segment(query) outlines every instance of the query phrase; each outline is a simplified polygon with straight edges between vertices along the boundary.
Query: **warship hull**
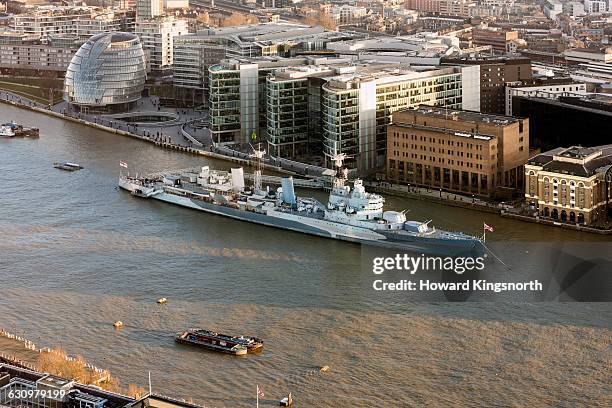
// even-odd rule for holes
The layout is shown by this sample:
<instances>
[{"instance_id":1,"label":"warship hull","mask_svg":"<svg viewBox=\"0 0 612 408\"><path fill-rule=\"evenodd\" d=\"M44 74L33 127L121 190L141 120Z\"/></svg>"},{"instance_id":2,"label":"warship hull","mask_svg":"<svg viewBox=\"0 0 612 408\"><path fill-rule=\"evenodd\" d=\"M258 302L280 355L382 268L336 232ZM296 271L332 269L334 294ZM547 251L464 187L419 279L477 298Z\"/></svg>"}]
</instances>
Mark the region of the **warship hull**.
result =
<instances>
[{"instance_id":1,"label":"warship hull","mask_svg":"<svg viewBox=\"0 0 612 408\"><path fill-rule=\"evenodd\" d=\"M465 239L447 239L431 237L409 236L404 236L390 232L378 232L365 228L343 224L326 220L321 217L311 217L302 215L296 212L290 213L284 211L270 210L266 213L258 213L211 202L192 198L164 191L160 191L146 197L175 205L247 222L311 235L400 251L405 251L438 256L465 257L470 256L474 257L485 256L485 248L479 240L469 237ZM131 186L119 184L121 188L131 191Z\"/></svg>"}]
</instances>

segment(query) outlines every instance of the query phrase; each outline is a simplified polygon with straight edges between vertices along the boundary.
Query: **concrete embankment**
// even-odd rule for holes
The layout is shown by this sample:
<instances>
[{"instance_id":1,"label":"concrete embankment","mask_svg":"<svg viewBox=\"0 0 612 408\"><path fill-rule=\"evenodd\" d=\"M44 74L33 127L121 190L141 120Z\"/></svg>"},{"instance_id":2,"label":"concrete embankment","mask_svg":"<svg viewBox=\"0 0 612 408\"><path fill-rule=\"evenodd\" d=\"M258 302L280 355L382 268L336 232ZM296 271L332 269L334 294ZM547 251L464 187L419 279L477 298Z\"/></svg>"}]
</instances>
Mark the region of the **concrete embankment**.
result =
<instances>
[{"instance_id":1,"label":"concrete embankment","mask_svg":"<svg viewBox=\"0 0 612 408\"><path fill-rule=\"evenodd\" d=\"M580 231L597 234L604 235L612 235L612 230L608 229L608 230L593 228L579 225L575 224L565 223L545 219L510 213L502 211L501 214L502 217L509 218L526 222L536 223L546 225L563 228L569 230Z\"/></svg>"},{"instance_id":2,"label":"concrete embankment","mask_svg":"<svg viewBox=\"0 0 612 408\"><path fill-rule=\"evenodd\" d=\"M430 194L413 192L391 188L387 188L380 186L369 184L367 189L370 191L385 195L389 195L410 198L410 199L425 200L433 203L437 203L450 206L491 213L498 214L500 213L500 209L491 205L483 204L477 203L479 202L472 203L470 199L463 200L463 196L461 199L451 199L449 194L444 193L443 199L434 194ZM457 197L454 194L453 197Z\"/></svg>"}]
</instances>

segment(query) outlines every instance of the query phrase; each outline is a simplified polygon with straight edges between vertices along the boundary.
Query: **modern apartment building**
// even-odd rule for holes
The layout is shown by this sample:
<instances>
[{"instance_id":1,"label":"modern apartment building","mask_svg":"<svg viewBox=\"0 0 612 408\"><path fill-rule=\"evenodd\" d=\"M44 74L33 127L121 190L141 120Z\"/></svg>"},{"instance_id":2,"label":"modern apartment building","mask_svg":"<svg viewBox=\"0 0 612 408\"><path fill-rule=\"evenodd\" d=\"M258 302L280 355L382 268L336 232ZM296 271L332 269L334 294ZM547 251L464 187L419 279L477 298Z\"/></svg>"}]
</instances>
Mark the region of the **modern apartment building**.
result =
<instances>
[{"instance_id":1,"label":"modern apartment building","mask_svg":"<svg viewBox=\"0 0 612 408\"><path fill-rule=\"evenodd\" d=\"M303 59L269 61L261 60L248 63L215 65L210 68L210 92L211 130L216 143L247 143L253 131L268 139L270 152L275 156L290 157L308 152L322 152L327 163L337 153L346 153L349 157L349 164L366 173L383 166L386 149L386 127L393 112L399 109L424 104L479 110L479 66L449 67L417 67L360 60L351 62L347 59L335 58L305 58Z\"/></svg>"},{"instance_id":2,"label":"modern apartment building","mask_svg":"<svg viewBox=\"0 0 612 408\"><path fill-rule=\"evenodd\" d=\"M10 27L13 31L29 34L37 35L44 39L54 35L75 35L84 40L93 35L105 32L120 31L133 31L135 16L134 11L108 8L92 7L49 6L34 8L28 12L12 16Z\"/></svg>"},{"instance_id":3,"label":"modern apartment building","mask_svg":"<svg viewBox=\"0 0 612 408\"><path fill-rule=\"evenodd\" d=\"M532 208L537 209L539 216L557 221L589 225L608 218L609 206L611 200L612 144L589 148L574 146L567 148L557 148L531 158L525 166L525 198Z\"/></svg>"},{"instance_id":4,"label":"modern apartment building","mask_svg":"<svg viewBox=\"0 0 612 408\"><path fill-rule=\"evenodd\" d=\"M561 1L557 0L545 0L544 3L544 8L543 10L545 15L551 20L556 20L557 16L563 12L563 4Z\"/></svg>"},{"instance_id":5,"label":"modern apartment building","mask_svg":"<svg viewBox=\"0 0 612 408\"><path fill-rule=\"evenodd\" d=\"M197 34L174 37L173 64L173 85L181 94L182 99L190 99L205 102L208 95L208 70L210 66L220 63L226 57L226 47L219 44L201 42Z\"/></svg>"},{"instance_id":6,"label":"modern apartment building","mask_svg":"<svg viewBox=\"0 0 612 408\"><path fill-rule=\"evenodd\" d=\"M144 49L150 54L150 68L152 72L159 72L169 68L173 65L174 38L180 36L188 34L188 25L186 20L182 19L177 19L172 16L161 17L145 20L137 20L135 32L139 37Z\"/></svg>"},{"instance_id":7,"label":"modern apartment building","mask_svg":"<svg viewBox=\"0 0 612 408\"><path fill-rule=\"evenodd\" d=\"M387 179L394 182L489 197L496 195L504 187L514 190L523 188L523 166L529 158L529 120L454 109L445 109L437 107L421 106L416 109L401 110L393 114L393 122L388 126L387 149Z\"/></svg>"},{"instance_id":8,"label":"modern apartment building","mask_svg":"<svg viewBox=\"0 0 612 408\"><path fill-rule=\"evenodd\" d=\"M0 32L0 73L4 75L32 76L63 77L72 58L82 43L76 36L53 36L43 42L41 36L14 32Z\"/></svg>"}]
</instances>

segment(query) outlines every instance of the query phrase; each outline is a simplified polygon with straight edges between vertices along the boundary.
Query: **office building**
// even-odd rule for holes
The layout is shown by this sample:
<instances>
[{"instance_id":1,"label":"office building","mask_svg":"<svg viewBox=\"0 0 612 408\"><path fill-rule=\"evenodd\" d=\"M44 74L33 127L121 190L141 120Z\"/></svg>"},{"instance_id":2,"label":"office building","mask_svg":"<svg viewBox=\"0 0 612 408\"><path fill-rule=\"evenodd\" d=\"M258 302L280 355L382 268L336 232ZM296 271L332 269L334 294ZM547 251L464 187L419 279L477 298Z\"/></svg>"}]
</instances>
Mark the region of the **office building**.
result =
<instances>
[{"instance_id":1,"label":"office building","mask_svg":"<svg viewBox=\"0 0 612 408\"><path fill-rule=\"evenodd\" d=\"M305 58L292 58L268 57L255 59L227 60L220 64L213 65L209 69L209 85L210 89L209 102L211 121L210 131L214 142L221 144L228 143L249 144L253 132L260 136L260 140L266 140L266 124L265 119L267 114L266 77L277 69L310 64L313 59Z\"/></svg>"},{"instance_id":2,"label":"office building","mask_svg":"<svg viewBox=\"0 0 612 408\"><path fill-rule=\"evenodd\" d=\"M560 97L587 95L587 87L585 83L579 83L567 78L562 78L556 79L552 79L512 82L506 84L506 115L513 116L514 114L512 106L513 98L518 97L529 97L542 98L556 100Z\"/></svg>"},{"instance_id":3,"label":"office building","mask_svg":"<svg viewBox=\"0 0 612 408\"><path fill-rule=\"evenodd\" d=\"M322 156L323 141L322 101L321 94L325 78L335 75L335 70L333 64L323 65L299 66L276 70L267 76L266 83L267 110L266 115L266 131L269 152L273 157L294 158L306 155L313 155Z\"/></svg>"},{"instance_id":4,"label":"office building","mask_svg":"<svg viewBox=\"0 0 612 408\"><path fill-rule=\"evenodd\" d=\"M512 110L514 115L530 118L530 146L546 152L559 146L571 146L578 140L586 146L595 146L608 144L610 140L610 123L612 123L612 96L604 94L589 94L582 96L560 96L554 99L526 96L514 96L512 102Z\"/></svg>"},{"instance_id":5,"label":"office building","mask_svg":"<svg viewBox=\"0 0 612 408\"><path fill-rule=\"evenodd\" d=\"M473 58L452 58L444 59L444 63L453 64L480 65L480 110L482 113L505 114L505 86L507 82L527 81L532 79L531 61L526 58L496 57L481 57Z\"/></svg>"},{"instance_id":6,"label":"office building","mask_svg":"<svg viewBox=\"0 0 612 408\"><path fill-rule=\"evenodd\" d=\"M208 97L208 70L210 66L221 63L224 58L237 59L264 57L292 57L302 53L308 53L325 49L329 43L353 38L354 34L326 31L323 27L291 23L265 23L252 25L230 27L212 28L195 33L174 38L174 85L180 93L184 93L190 98L201 100Z\"/></svg>"},{"instance_id":7,"label":"office building","mask_svg":"<svg viewBox=\"0 0 612 408\"><path fill-rule=\"evenodd\" d=\"M523 166L529 158L529 120L453 109L444 109L437 107L420 106L416 109L401 110L393 114L393 122L388 126L387 149L387 179L396 183L407 184L461 193L488 197L510 195L523 187Z\"/></svg>"},{"instance_id":8,"label":"office building","mask_svg":"<svg viewBox=\"0 0 612 408\"><path fill-rule=\"evenodd\" d=\"M566 148L557 148L531 158L525 166L525 199L529 205L537 210L539 216L557 221L587 225L593 225L609 220L609 208L611 195L612 151L612 144L588 148L577 146Z\"/></svg>"},{"instance_id":9,"label":"office building","mask_svg":"<svg viewBox=\"0 0 612 408\"><path fill-rule=\"evenodd\" d=\"M479 66L451 67L416 67L378 62L374 59L354 61L340 58L308 58L294 61L277 61L272 64L262 60L238 64L223 64L210 67L210 88L211 132L216 143L248 143L253 130L271 140L270 149L274 156L289 157L309 151L321 151L327 164L331 165L330 158L337 153L346 153L349 157L348 164L366 173L383 166L386 147L386 127L393 112L399 109L426 104L478 110L480 94L479 85ZM316 122L309 123L308 131L303 124L314 117L322 118L319 131ZM306 140L313 142L316 146L305 146ZM305 134L312 131L312 137L305 139ZM309 98L302 98L305 89ZM260 118L268 118L267 123Z\"/></svg>"},{"instance_id":10,"label":"office building","mask_svg":"<svg viewBox=\"0 0 612 408\"><path fill-rule=\"evenodd\" d=\"M132 107L141 96L146 78L146 63L143 49L139 39L136 35L129 33L106 33L94 36L79 48L72 60L67 70L64 82L64 99L74 108L83 112L122 112Z\"/></svg>"},{"instance_id":11,"label":"office building","mask_svg":"<svg viewBox=\"0 0 612 408\"><path fill-rule=\"evenodd\" d=\"M457 67L429 67L421 68L363 62L362 66L348 69L329 79L322 86L323 152L327 164L331 165L331 158L338 153L343 153L352 158L349 162L362 173L368 173L384 166L386 151L387 127L394 112L403 108L414 107L420 104L479 110L480 90L478 84L478 67L471 66Z\"/></svg>"}]
</instances>

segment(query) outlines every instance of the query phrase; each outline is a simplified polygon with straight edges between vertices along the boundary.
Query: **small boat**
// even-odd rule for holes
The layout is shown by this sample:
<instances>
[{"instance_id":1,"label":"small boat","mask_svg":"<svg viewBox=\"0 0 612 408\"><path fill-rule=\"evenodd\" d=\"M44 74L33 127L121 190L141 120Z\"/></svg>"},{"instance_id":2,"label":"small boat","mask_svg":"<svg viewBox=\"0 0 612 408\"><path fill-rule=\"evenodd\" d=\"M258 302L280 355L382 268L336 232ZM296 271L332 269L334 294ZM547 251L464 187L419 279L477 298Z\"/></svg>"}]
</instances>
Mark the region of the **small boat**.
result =
<instances>
[{"instance_id":1,"label":"small boat","mask_svg":"<svg viewBox=\"0 0 612 408\"><path fill-rule=\"evenodd\" d=\"M208 330L202 329L189 329L185 331L177 334L175 338L176 342L186 344L199 346L211 350L236 355L243 355L259 351L263 348L263 341L255 337L237 336L233 336L222 334Z\"/></svg>"},{"instance_id":2,"label":"small boat","mask_svg":"<svg viewBox=\"0 0 612 408\"><path fill-rule=\"evenodd\" d=\"M63 170L70 171L74 171L79 170L84 168L80 165L76 163L66 162L54 162L53 167Z\"/></svg>"},{"instance_id":3,"label":"small boat","mask_svg":"<svg viewBox=\"0 0 612 408\"><path fill-rule=\"evenodd\" d=\"M113 325L116 328L122 328L123 326L123 322L121 321L115 321Z\"/></svg>"},{"instance_id":4,"label":"small boat","mask_svg":"<svg viewBox=\"0 0 612 408\"><path fill-rule=\"evenodd\" d=\"M167 303L167 299L164 297L163 297L157 300L158 305L159 304L163 304Z\"/></svg>"},{"instance_id":5,"label":"small boat","mask_svg":"<svg viewBox=\"0 0 612 408\"><path fill-rule=\"evenodd\" d=\"M12 127L7 125L4 125L0 126L0 137L14 137L15 135L15 133Z\"/></svg>"}]
</instances>

